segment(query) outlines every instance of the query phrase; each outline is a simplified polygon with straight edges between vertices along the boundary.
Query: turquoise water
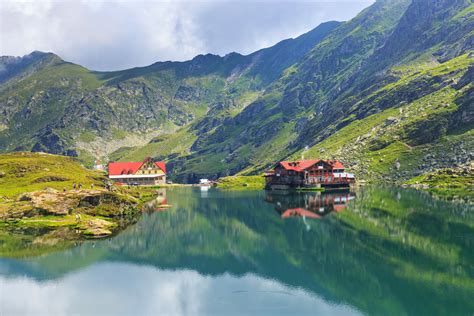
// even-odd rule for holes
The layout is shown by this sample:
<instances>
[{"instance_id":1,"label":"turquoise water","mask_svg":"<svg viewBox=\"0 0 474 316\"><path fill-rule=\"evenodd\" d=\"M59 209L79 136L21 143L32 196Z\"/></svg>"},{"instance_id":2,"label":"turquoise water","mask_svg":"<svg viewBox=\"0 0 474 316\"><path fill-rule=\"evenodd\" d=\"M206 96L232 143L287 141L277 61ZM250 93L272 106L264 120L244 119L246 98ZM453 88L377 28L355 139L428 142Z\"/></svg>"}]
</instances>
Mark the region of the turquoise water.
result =
<instances>
[{"instance_id":1,"label":"turquoise water","mask_svg":"<svg viewBox=\"0 0 474 316\"><path fill-rule=\"evenodd\" d=\"M262 191L226 192L217 190L179 189L163 191L163 196L152 202L137 223L111 239L89 241L60 251L26 259L0 259L0 315L30 314L35 315L237 315L246 314L269 315L474 315L474 208L465 204L437 200L425 193L407 189L366 187L349 194L322 194L314 192L271 194ZM161 210L157 207L164 203L172 204L172 209Z\"/></svg>"}]
</instances>

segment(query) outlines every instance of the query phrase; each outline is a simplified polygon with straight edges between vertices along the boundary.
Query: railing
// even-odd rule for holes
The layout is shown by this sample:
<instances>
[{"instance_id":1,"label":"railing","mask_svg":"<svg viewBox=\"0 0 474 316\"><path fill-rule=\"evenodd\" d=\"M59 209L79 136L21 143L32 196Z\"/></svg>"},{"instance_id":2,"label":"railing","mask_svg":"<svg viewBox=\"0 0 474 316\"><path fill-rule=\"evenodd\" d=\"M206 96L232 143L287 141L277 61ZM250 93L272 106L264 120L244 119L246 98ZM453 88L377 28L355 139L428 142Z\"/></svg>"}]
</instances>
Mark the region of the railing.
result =
<instances>
[{"instance_id":1,"label":"railing","mask_svg":"<svg viewBox=\"0 0 474 316\"><path fill-rule=\"evenodd\" d=\"M350 179L352 178L338 177L320 177L314 178L310 177L312 178L308 178L305 180L305 184L315 184L334 183L349 183L354 180Z\"/></svg>"},{"instance_id":2,"label":"railing","mask_svg":"<svg viewBox=\"0 0 474 316\"><path fill-rule=\"evenodd\" d=\"M273 177L272 179L267 180L267 184L278 184L287 185L302 186L306 185L329 184L345 184L349 183L354 182L354 178L336 177L311 177L304 179L300 179L288 177Z\"/></svg>"}]
</instances>

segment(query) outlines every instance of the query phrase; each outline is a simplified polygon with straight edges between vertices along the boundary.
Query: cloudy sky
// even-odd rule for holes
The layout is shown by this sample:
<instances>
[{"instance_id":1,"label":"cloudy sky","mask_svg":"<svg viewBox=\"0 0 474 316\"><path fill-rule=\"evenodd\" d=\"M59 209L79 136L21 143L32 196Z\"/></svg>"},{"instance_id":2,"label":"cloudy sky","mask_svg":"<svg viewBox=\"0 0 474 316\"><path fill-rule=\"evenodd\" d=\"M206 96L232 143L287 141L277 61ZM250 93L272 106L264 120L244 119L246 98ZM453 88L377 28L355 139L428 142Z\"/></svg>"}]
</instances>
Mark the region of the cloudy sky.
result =
<instances>
[{"instance_id":1,"label":"cloudy sky","mask_svg":"<svg viewBox=\"0 0 474 316\"><path fill-rule=\"evenodd\" d=\"M0 0L0 55L22 56L36 50L54 52L66 60L74 62L95 70L114 70L147 65L157 61L189 59L198 54L211 53L222 55L234 51L247 54L264 47L270 46L283 39L297 36L312 29L322 22L332 20L347 21L375 0L171 0L167 1L147 0Z\"/></svg>"}]
</instances>

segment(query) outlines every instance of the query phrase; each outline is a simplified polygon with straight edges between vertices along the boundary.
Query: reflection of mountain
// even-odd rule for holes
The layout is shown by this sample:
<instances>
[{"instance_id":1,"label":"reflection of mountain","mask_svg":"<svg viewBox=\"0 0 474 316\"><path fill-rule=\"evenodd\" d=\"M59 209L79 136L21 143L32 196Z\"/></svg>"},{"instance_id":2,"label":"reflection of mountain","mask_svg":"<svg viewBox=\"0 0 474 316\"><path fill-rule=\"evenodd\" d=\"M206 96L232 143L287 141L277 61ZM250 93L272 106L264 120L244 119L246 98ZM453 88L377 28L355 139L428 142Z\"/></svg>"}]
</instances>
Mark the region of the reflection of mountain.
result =
<instances>
[{"instance_id":1,"label":"reflection of mountain","mask_svg":"<svg viewBox=\"0 0 474 316\"><path fill-rule=\"evenodd\" d=\"M280 214L282 218L297 216L308 218L320 218L332 212L337 212L341 211L347 207L347 203L355 198L355 194L351 192L330 193L310 192L293 192L267 191L265 198L265 201L275 205L275 210Z\"/></svg>"},{"instance_id":2,"label":"reflection of mountain","mask_svg":"<svg viewBox=\"0 0 474 316\"><path fill-rule=\"evenodd\" d=\"M373 188L366 187L357 192L357 198L350 203L344 212L335 213L318 222L308 232L297 220L282 221L274 212L274 206L264 201L264 192L221 192L211 189L203 200L199 190L169 190L166 197L173 208L167 211L145 214L139 222L111 240L85 244L71 250L26 261L0 260L0 275L25 275L39 279L61 278L73 270L102 261L115 261L149 265L170 270L194 270L213 277L226 273L241 276L251 273L294 287L298 287L336 304L349 304L367 314L386 315L430 315L445 314L454 315L471 314L474 309L474 253L472 243L474 236L474 213L472 207L433 200L427 195L412 190Z\"/></svg>"}]
</instances>

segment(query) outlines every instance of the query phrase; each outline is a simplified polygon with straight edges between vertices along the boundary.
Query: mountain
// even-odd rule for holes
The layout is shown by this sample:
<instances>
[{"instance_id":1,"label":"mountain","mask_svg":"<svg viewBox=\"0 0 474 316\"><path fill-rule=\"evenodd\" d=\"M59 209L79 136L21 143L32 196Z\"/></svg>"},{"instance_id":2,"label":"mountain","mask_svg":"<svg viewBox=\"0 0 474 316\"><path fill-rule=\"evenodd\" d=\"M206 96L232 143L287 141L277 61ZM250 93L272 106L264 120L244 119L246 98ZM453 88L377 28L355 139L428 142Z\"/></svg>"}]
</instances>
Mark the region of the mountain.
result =
<instances>
[{"instance_id":1,"label":"mountain","mask_svg":"<svg viewBox=\"0 0 474 316\"><path fill-rule=\"evenodd\" d=\"M181 174L191 174L221 167L220 174L240 172L247 173L259 172L279 159L305 157L337 158L344 162L362 178L403 181L415 175L436 169L470 162L474 147L473 134L472 83L473 49L472 30L474 25L473 4L467 1L437 1L435 5L428 0L404 1L389 1L378 1L354 19L338 27L304 57L302 61L293 66L258 99L227 123L194 143L195 152L183 164Z\"/></svg>"},{"instance_id":2,"label":"mountain","mask_svg":"<svg viewBox=\"0 0 474 316\"><path fill-rule=\"evenodd\" d=\"M49 65L53 64L58 57L51 53L46 53L35 51L28 55L23 57L3 56L0 57L0 84L13 78L17 79L17 80L27 76L40 69Z\"/></svg>"},{"instance_id":3,"label":"mountain","mask_svg":"<svg viewBox=\"0 0 474 316\"><path fill-rule=\"evenodd\" d=\"M0 147L1 151L30 150L75 155L90 163L94 157L105 157L115 160L141 159L148 156L167 160L173 177L181 181L193 182L202 177L217 177L236 173L251 174L261 172L277 160L302 157L339 158L361 178L376 180L405 181L415 176L443 168L468 164L474 157L473 107L474 41L474 5L471 0L378 0L350 21L326 23L297 38L288 40L246 56L234 53L225 56L201 55L187 62L161 62L145 67L113 72L93 72L55 57L50 62L31 67L20 61L16 67L7 66L6 78L0 85Z\"/></svg>"},{"instance_id":4,"label":"mountain","mask_svg":"<svg viewBox=\"0 0 474 316\"><path fill-rule=\"evenodd\" d=\"M125 144L135 145L148 142L152 138L163 133L171 133L211 112L217 116L226 117L238 112L256 98L270 82L274 81L285 68L297 61L340 23L328 22L297 38L283 41L267 49L263 49L248 56L232 53L222 57L214 55L200 55L187 62L161 62L145 67L113 72L95 72L65 61L52 54L35 52L22 58L2 57L1 62L0 111L3 115L0 119L0 147L2 151L22 150L45 151L53 153L80 156L84 159L105 155ZM216 120L208 124L216 124Z\"/></svg>"}]
</instances>

